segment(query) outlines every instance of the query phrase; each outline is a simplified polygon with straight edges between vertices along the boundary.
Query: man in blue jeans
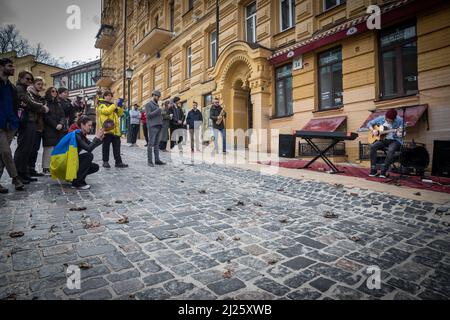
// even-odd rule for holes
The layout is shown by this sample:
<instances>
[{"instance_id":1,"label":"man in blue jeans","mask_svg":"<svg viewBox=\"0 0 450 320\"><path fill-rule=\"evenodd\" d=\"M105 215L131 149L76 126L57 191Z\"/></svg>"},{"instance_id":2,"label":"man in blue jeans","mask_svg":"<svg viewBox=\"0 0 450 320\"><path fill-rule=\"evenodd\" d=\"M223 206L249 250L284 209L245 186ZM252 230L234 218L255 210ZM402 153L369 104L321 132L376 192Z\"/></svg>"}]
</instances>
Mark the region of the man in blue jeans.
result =
<instances>
[{"instance_id":1,"label":"man in blue jeans","mask_svg":"<svg viewBox=\"0 0 450 320\"><path fill-rule=\"evenodd\" d=\"M213 102L213 104L210 110L210 119L211 119L213 123L214 135L214 139L215 151L217 154L218 150L218 137L220 131L222 137L223 153L226 153L226 132L225 125L226 113L224 110L222 114L223 109L220 105L219 99L215 98Z\"/></svg>"},{"instance_id":2,"label":"man in blue jeans","mask_svg":"<svg viewBox=\"0 0 450 320\"><path fill-rule=\"evenodd\" d=\"M379 131L374 129L373 125L383 126L385 130L397 129L397 132L391 132L387 134L384 140L377 141L372 144L370 150L371 170L369 176L373 177L377 175L377 166L376 168L377 154L377 150L387 148L387 154L383 168L381 169L380 178L386 178L391 165L394 159L394 155L396 151L400 150L403 140L401 136L402 126L403 122L402 118L398 117L396 109L389 109L384 116L380 116L372 120L368 124L368 128L374 135L378 135Z\"/></svg>"}]
</instances>

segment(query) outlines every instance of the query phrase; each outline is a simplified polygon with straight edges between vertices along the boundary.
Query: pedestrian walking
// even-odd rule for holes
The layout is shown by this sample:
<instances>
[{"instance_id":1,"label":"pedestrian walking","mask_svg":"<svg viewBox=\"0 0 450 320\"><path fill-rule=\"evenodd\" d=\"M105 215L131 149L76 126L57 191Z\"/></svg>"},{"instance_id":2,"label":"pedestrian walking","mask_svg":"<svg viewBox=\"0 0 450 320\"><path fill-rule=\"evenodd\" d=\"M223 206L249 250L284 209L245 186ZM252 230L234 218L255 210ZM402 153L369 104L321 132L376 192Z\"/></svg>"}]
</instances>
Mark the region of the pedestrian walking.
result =
<instances>
[{"instance_id":1,"label":"pedestrian walking","mask_svg":"<svg viewBox=\"0 0 450 320\"><path fill-rule=\"evenodd\" d=\"M200 139L199 137L203 121L203 117L201 112L198 108L198 103L194 100L192 109L189 111L186 120L187 125L189 130L191 143L191 152L194 152L194 147L198 151L200 151Z\"/></svg>"}]
</instances>

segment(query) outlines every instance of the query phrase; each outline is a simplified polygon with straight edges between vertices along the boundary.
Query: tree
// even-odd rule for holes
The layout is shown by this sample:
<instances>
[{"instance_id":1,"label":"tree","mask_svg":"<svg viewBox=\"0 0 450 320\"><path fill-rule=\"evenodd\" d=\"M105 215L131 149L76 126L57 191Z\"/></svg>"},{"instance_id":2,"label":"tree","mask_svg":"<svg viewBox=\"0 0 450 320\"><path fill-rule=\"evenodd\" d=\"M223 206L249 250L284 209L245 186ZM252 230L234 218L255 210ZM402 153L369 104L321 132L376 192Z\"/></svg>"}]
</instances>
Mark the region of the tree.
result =
<instances>
[{"instance_id":1,"label":"tree","mask_svg":"<svg viewBox=\"0 0 450 320\"><path fill-rule=\"evenodd\" d=\"M65 68L70 65L61 58L59 59L54 58L48 51L44 49L42 44L40 42L34 47L31 46L28 41L21 36L15 25L9 24L10 25L0 26L0 53L4 53L12 51L16 51L19 57L30 54L35 56L35 60L38 62Z\"/></svg>"}]
</instances>

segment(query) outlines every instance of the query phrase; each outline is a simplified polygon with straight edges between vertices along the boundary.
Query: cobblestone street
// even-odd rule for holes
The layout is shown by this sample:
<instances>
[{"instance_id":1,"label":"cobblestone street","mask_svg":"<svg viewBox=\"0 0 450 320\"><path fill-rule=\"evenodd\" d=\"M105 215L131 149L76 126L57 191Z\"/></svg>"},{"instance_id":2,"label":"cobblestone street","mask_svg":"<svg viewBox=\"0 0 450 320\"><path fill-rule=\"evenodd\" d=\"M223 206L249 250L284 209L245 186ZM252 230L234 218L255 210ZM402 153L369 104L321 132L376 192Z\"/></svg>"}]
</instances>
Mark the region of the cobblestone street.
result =
<instances>
[{"instance_id":1,"label":"cobblestone street","mask_svg":"<svg viewBox=\"0 0 450 320\"><path fill-rule=\"evenodd\" d=\"M2 184L10 188L9 195L0 195L0 298L19 299L329 299L448 299L450 295L450 233L446 219L450 213L450 206L397 198L382 193L313 181L292 179L274 175L262 175L256 171L206 164L191 165L171 162L167 154L162 155L168 166L152 168L146 167L146 151L142 148L130 148L124 145L121 150L130 169L103 169L86 179L93 189L79 192L46 177L28 186L26 193L13 192L7 174L3 175ZM81 266L81 290L69 290L66 285L66 268L71 265ZM368 289L368 266L378 266L381 271L381 289ZM95 151L95 162L101 161L100 148ZM11 232L24 232L22 237L11 237Z\"/></svg>"}]
</instances>

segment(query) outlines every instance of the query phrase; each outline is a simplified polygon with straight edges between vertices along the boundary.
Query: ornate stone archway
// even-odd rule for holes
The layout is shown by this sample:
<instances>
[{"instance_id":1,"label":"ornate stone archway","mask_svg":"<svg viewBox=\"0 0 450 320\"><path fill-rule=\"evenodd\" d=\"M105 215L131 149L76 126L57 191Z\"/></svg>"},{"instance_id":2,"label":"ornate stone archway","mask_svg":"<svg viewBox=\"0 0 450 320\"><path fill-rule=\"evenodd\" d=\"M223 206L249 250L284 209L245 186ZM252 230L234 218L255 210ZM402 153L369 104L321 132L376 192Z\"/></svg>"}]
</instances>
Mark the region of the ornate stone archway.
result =
<instances>
[{"instance_id":1,"label":"ornate stone archway","mask_svg":"<svg viewBox=\"0 0 450 320\"><path fill-rule=\"evenodd\" d=\"M269 129L269 120L271 104L271 87L272 67L268 62L267 58L273 53L269 50L257 45L250 45L242 40L231 44L222 51L212 73L217 85L216 90L213 94L219 98L224 106L228 116L226 127L229 129L240 129L247 130L251 119L252 129ZM248 108L249 96L251 100L252 108ZM248 110L252 110L252 115L245 114Z\"/></svg>"}]
</instances>

